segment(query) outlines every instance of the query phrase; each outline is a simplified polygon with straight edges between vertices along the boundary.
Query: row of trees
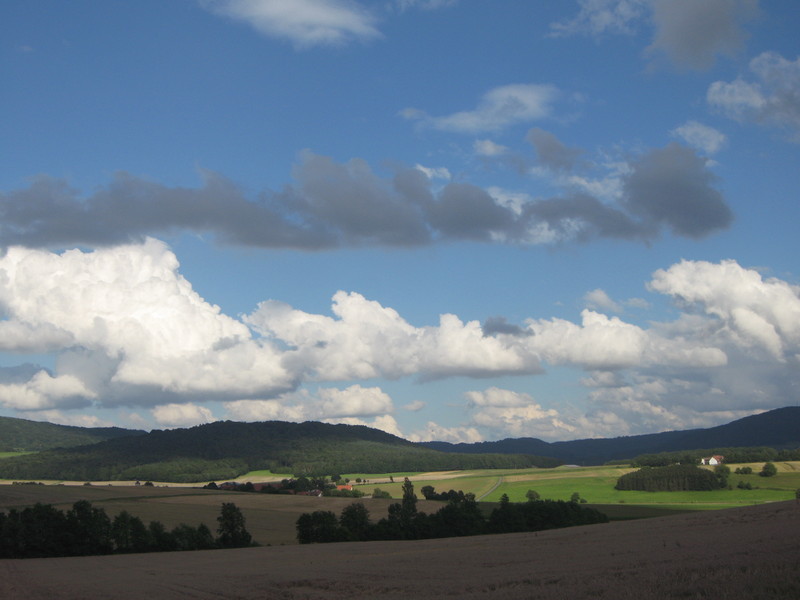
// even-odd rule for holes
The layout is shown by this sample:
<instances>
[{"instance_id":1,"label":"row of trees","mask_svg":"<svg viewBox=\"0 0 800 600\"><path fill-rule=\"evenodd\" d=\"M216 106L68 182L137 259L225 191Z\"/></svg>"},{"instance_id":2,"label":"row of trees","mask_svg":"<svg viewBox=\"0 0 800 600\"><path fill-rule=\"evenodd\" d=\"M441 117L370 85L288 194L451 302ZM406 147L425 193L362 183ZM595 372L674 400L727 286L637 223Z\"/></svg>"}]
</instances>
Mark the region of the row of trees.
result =
<instances>
[{"instance_id":1,"label":"row of trees","mask_svg":"<svg viewBox=\"0 0 800 600\"><path fill-rule=\"evenodd\" d=\"M417 500L412 483L406 478L403 485L403 496L401 502L389 505L388 516L374 523L370 520L368 510L363 503L354 503L344 508L339 517L330 511L317 511L301 515L296 524L297 538L300 543L320 543L348 541L423 539L539 530L588 524L607 522L607 517L596 510L582 507L576 502L536 500L518 504L511 503L505 494L499 506L486 517L471 494L457 494L436 513L428 514L417 510Z\"/></svg>"},{"instance_id":2,"label":"row of trees","mask_svg":"<svg viewBox=\"0 0 800 600\"><path fill-rule=\"evenodd\" d=\"M253 545L252 537L246 529L244 516L234 503L222 503L216 539L207 526L201 523L197 527L181 524L169 531L159 521L151 521L147 527L141 519L124 511L111 519L102 508L93 507L89 501L82 500L77 502L66 512L49 505L40 503L20 510L12 509L7 513L0 513L0 558L24 558L174 551L243 547Z\"/></svg>"},{"instance_id":3,"label":"row of trees","mask_svg":"<svg viewBox=\"0 0 800 600\"><path fill-rule=\"evenodd\" d=\"M677 463L690 465L691 464L697 465L702 457L716 455L724 455L726 463L772 462L795 461L800 459L800 448L794 449L778 449L767 447L742 447L740 448L720 448L700 450L667 452L652 454L646 454L635 457L631 462L632 466L640 467L649 466L653 467L660 466L666 466Z\"/></svg>"},{"instance_id":4,"label":"row of trees","mask_svg":"<svg viewBox=\"0 0 800 600\"><path fill-rule=\"evenodd\" d=\"M427 485L422 487L420 491L426 500L451 501L461 502L469 499L474 500L474 495L470 498L462 490L456 491L452 489L446 492L438 493L436 492L434 487L430 485Z\"/></svg>"},{"instance_id":5,"label":"row of trees","mask_svg":"<svg viewBox=\"0 0 800 600\"><path fill-rule=\"evenodd\" d=\"M289 478L273 483L255 485L250 481L243 483L229 482L218 486L214 481L203 486L204 489L223 489L240 492L275 494L304 494L310 492L320 492L324 496L361 498L365 495L361 490L353 489L339 488L334 482L326 477L307 477L302 475L296 478ZM361 477L356 480L361 483ZM340 480L340 476L334 476Z\"/></svg>"}]
</instances>

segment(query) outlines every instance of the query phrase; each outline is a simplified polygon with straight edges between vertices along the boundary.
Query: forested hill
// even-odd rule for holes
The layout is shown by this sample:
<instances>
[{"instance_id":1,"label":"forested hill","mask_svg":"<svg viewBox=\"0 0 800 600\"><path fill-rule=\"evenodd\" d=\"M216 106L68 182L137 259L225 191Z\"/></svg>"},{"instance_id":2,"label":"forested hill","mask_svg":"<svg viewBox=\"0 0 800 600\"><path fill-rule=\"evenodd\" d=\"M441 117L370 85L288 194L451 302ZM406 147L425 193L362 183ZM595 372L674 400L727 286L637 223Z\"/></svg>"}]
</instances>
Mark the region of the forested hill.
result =
<instances>
[{"instance_id":1,"label":"forested hill","mask_svg":"<svg viewBox=\"0 0 800 600\"><path fill-rule=\"evenodd\" d=\"M252 470L269 469L275 473L324 475L340 473L375 473L492 468L551 467L560 463L554 459L510 454L468 454L440 452L366 426L335 425L316 422L294 423L276 421L253 423L222 421L185 429L168 430L110 440L93 445L45 452L0 460L0 478L19 480L44 479L71 480L121 480L133 479L180 482L197 482L232 478Z\"/></svg>"},{"instance_id":2,"label":"forested hill","mask_svg":"<svg viewBox=\"0 0 800 600\"><path fill-rule=\"evenodd\" d=\"M89 428L54 424L7 417L0 417L0 452L27 451L38 451L62 447L71 447L90 444L116 438L134 435L141 435L147 432L136 430L132 430L115 427L103 428Z\"/></svg>"},{"instance_id":3,"label":"forested hill","mask_svg":"<svg viewBox=\"0 0 800 600\"><path fill-rule=\"evenodd\" d=\"M595 465L614 460L631 459L639 455L702 449L746 447L766 447L778 449L791 449L800 448L800 407L787 407L740 419L718 427L604 439L588 439L550 443L534 438L518 438L468 444L453 444L445 442L423 442L425 446L447 452L482 453L516 453L549 456L570 464Z\"/></svg>"},{"instance_id":4,"label":"forested hill","mask_svg":"<svg viewBox=\"0 0 800 600\"><path fill-rule=\"evenodd\" d=\"M252 470L269 469L275 473L325 475L340 473L375 473L493 468L553 467L563 463L591 465L653 454L691 450L754 447L800 449L800 407L788 407L741 419L719 427L606 439L589 439L549 443L530 437L472 444L453 444L442 442L413 443L382 431L363 426L279 422L243 423L222 421L186 429L145 432L115 428L79 428L0 417L0 445L12 450L44 450L38 453L0 460L0 479L110 480L129 479L183 482L197 482L233 478Z\"/></svg>"}]
</instances>

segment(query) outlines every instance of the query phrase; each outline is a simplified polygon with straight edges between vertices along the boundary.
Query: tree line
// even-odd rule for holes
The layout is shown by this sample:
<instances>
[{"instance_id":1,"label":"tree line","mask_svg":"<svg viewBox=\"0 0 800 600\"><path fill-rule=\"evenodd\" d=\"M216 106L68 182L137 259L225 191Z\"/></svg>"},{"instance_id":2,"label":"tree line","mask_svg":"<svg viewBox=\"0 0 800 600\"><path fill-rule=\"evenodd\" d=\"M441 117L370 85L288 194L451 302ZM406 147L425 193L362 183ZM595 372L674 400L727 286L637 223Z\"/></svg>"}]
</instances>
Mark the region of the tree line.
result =
<instances>
[{"instance_id":1,"label":"tree line","mask_svg":"<svg viewBox=\"0 0 800 600\"><path fill-rule=\"evenodd\" d=\"M363 503L356 502L344 508L338 518L332 511L318 511L302 514L296 522L297 538L300 544L352 541L423 539L530 531L607 522L608 518L597 510L583 507L575 502L544 500L533 500L523 503L511 503L505 494L499 505L486 517L472 494L456 494L437 512L428 514L417 510L417 500L412 483L407 477L404 482L402 501L389 506L387 516L375 522L370 521L368 510Z\"/></svg>"},{"instance_id":2,"label":"tree line","mask_svg":"<svg viewBox=\"0 0 800 600\"><path fill-rule=\"evenodd\" d=\"M701 458L714 455L724 455L726 463L773 462L779 462L800 460L800 448L792 449L777 449L769 447L737 447L733 448L721 448L666 452L639 455L629 462L633 467L641 467L648 466L652 467L672 465L676 463L692 465L699 464Z\"/></svg>"},{"instance_id":3,"label":"tree line","mask_svg":"<svg viewBox=\"0 0 800 600\"><path fill-rule=\"evenodd\" d=\"M111 519L102 508L93 507L89 501L82 500L73 504L72 508L64 512L50 505L39 503L21 510L13 509L0 514L0 558L32 558L194 550L242 547L254 545L251 535L246 529L244 516L234 503L223 503L218 518L217 538L203 523L193 527L182 523L169 531L160 521L151 521L147 527L141 519L124 511Z\"/></svg>"},{"instance_id":4,"label":"tree line","mask_svg":"<svg viewBox=\"0 0 800 600\"><path fill-rule=\"evenodd\" d=\"M729 469L719 469L713 472L690 464L676 464L662 467L644 467L636 471L625 474L618 478L615 489L620 490L655 491L708 491L727 487L727 476Z\"/></svg>"}]
</instances>

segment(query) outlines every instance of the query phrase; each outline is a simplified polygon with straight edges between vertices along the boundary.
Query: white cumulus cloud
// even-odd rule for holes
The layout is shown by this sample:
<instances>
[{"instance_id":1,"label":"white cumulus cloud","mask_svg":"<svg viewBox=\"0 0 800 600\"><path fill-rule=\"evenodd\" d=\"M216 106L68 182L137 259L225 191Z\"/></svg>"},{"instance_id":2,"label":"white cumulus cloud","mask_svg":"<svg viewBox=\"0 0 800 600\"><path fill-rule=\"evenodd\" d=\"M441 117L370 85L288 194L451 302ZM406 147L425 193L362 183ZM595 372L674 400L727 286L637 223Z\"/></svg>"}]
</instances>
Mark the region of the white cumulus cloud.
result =
<instances>
[{"instance_id":1,"label":"white cumulus cloud","mask_svg":"<svg viewBox=\"0 0 800 600\"><path fill-rule=\"evenodd\" d=\"M65 402L77 394L109 404L124 402L156 403L166 395L210 394L215 395L270 393L291 388L295 384L281 364L278 351L266 341L254 341L246 325L221 313L220 309L204 301L178 272L178 258L161 242L151 239L139 245L120 246L87 252L71 250L61 254L12 246L0 260L0 305L7 316L2 328L49 332L48 348L61 354L56 381L80 380L84 390L73 384L69 393L52 391L36 403L43 407L59 398ZM28 351L30 344L21 338L14 347L7 347L12 338L6 338L7 350ZM28 392L44 389L31 380Z\"/></svg>"},{"instance_id":2,"label":"white cumulus cloud","mask_svg":"<svg viewBox=\"0 0 800 600\"><path fill-rule=\"evenodd\" d=\"M501 156L505 154L509 151L508 147L496 143L488 139L480 139L482 140L477 140L473 143L473 147L476 154L480 156L491 157Z\"/></svg>"},{"instance_id":3,"label":"white cumulus cloud","mask_svg":"<svg viewBox=\"0 0 800 600\"><path fill-rule=\"evenodd\" d=\"M354 41L367 41L380 36L375 17L361 5L349 0L200 0L200 4L211 12L247 23L264 35L290 41L300 48L327 45L338 45Z\"/></svg>"},{"instance_id":4,"label":"white cumulus cloud","mask_svg":"<svg viewBox=\"0 0 800 600\"><path fill-rule=\"evenodd\" d=\"M26 382L22 383L0 384L0 404L13 409L24 411L51 409L61 406L74 408L86 406L88 398L93 398L97 395L90 390L77 378L71 375L64 375L54 377L42 369Z\"/></svg>"},{"instance_id":5,"label":"white cumulus cloud","mask_svg":"<svg viewBox=\"0 0 800 600\"><path fill-rule=\"evenodd\" d=\"M188 427L200 424L209 423L216 420L211 412L208 408L191 403L179 404L173 403L154 407L151 411L157 422L161 425L167 427Z\"/></svg>"},{"instance_id":6,"label":"white cumulus cloud","mask_svg":"<svg viewBox=\"0 0 800 600\"><path fill-rule=\"evenodd\" d=\"M711 84L707 93L707 100L709 104L731 118L744 122L751 122L782 127L789 131L794 141L800 141L800 57L793 61L773 52L765 52L754 58L749 65L753 77L750 81L740 78L730 82L717 81Z\"/></svg>"},{"instance_id":7,"label":"white cumulus cloud","mask_svg":"<svg viewBox=\"0 0 800 600\"><path fill-rule=\"evenodd\" d=\"M637 368L654 365L662 367L679 366L712 367L724 365L727 360L725 353L716 347L705 344L702 340L673 339L661 336L654 330L646 330L615 317L610 317L585 308L581 313L582 321L579 325L563 319L529 320L529 326L535 335L525 338L524 343L532 350L536 352L547 362L553 364L571 364L588 370L605 369Z\"/></svg>"},{"instance_id":8,"label":"white cumulus cloud","mask_svg":"<svg viewBox=\"0 0 800 600\"><path fill-rule=\"evenodd\" d=\"M744 268L734 261L728 260L718 264L702 261L684 261L667 269L656 271L650 284L651 289L701 307L706 313L721 320L725 331L737 345L754 350L761 349L780 361L795 357L800 350L800 288L778 279L764 279L758 271Z\"/></svg>"},{"instance_id":9,"label":"white cumulus cloud","mask_svg":"<svg viewBox=\"0 0 800 600\"><path fill-rule=\"evenodd\" d=\"M426 441L443 441L457 443L461 442L470 443L485 441L483 435L474 427L448 427L440 425L433 421L429 421L422 430L413 432L407 436L407 439L417 442Z\"/></svg>"},{"instance_id":10,"label":"white cumulus cloud","mask_svg":"<svg viewBox=\"0 0 800 600\"><path fill-rule=\"evenodd\" d=\"M391 398L378 387L366 388L359 385L354 385L345 389L327 388L319 390L320 404L320 411L325 418L339 417L372 416L393 412L394 408Z\"/></svg>"},{"instance_id":11,"label":"white cumulus cloud","mask_svg":"<svg viewBox=\"0 0 800 600\"><path fill-rule=\"evenodd\" d=\"M473 425L492 432L491 437L533 437L553 439L563 439L574 437L577 428L562 417L557 410L551 408L547 409L538 404L531 395L497 387L492 387L482 391L470 391L465 394Z\"/></svg>"},{"instance_id":12,"label":"white cumulus cloud","mask_svg":"<svg viewBox=\"0 0 800 600\"><path fill-rule=\"evenodd\" d=\"M716 154L725 144L727 140L726 136L717 130L713 128L694 121L688 121L674 130L672 134L683 139L688 144L704 152L708 155Z\"/></svg>"},{"instance_id":13,"label":"white cumulus cloud","mask_svg":"<svg viewBox=\"0 0 800 600\"><path fill-rule=\"evenodd\" d=\"M164 243L150 239L141 244L59 253L11 246L0 259L0 331L5 352L55 354L54 369L28 364L0 368L0 405L24 414L58 414L63 423L69 412L92 405L108 408L122 405L154 407L151 414L162 427L208 422L215 417L205 403L224 402L225 417L241 420L318 420L366 424L397 433L394 400L371 380L413 378L421 381L451 377L473 378L540 375L546 367L571 367L587 372L582 381L593 410L584 416L539 404L530 394L494 387L468 393L465 399L466 423L441 426L431 422L425 431L411 432L418 439L477 439L488 436L524 434L559 439L573 431L601 435L614 431L613 414L630 416L626 431L658 430L682 421L705 425L723 416L774 407L777 399L792 398L800 384L800 287L732 262L683 261L654 273L647 290L675 299L680 315L672 321L642 325L586 308L577 321L560 318L529 318L518 326L495 314L483 324L443 313L433 325L412 325L397 311L354 292L336 292L329 314L313 314L277 301L264 301L250 314L235 320L204 300L180 274L178 260ZM647 305L643 299L618 302L598 287L583 298L598 310ZM406 411L420 410L426 403L404 401Z\"/></svg>"},{"instance_id":14,"label":"white cumulus cloud","mask_svg":"<svg viewBox=\"0 0 800 600\"><path fill-rule=\"evenodd\" d=\"M471 134L499 131L516 124L533 122L550 116L553 104L559 95L557 88L547 84L511 84L492 89L483 96L475 109L463 111L440 117L432 117L414 109L405 109L402 114L408 118L421 119L423 123L440 130Z\"/></svg>"},{"instance_id":15,"label":"white cumulus cloud","mask_svg":"<svg viewBox=\"0 0 800 600\"><path fill-rule=\"evenodd\" d=\"M579 0L580 8L579 14L572 19L550 24L552 37L560 37L579 34L588 34L596 36L604 34L630 34L634 32L638 22L644 16L650 0Z\"/></svg>"},{"instance_id":16,"label":"white cumulus cloud","mask_svg":"<svg viewBox=\"0 0 800 600\"><path fill-rule=\"evenodd\" d=\"M280 302L272 301L261 303L256 311L244 319L263 335L279 339L293 349L286 351L285 364L302 371L317 380L342 380L380 377L397 378L408 375L417 375L424 378L436 378L460 375L479 376L494 373L536 373L539 369L537 358L521 347L510 347L494 337L484 337L480 323L473 321L463 323L457 316L449 314L442 315L438 326L416 327L407 322L394 310L367 299L359 294L340 291L333 296L333 317L305 313Z\"/></svg>"},{"instance_id":17,"label":"white cumulus cloud","mask_svg":"<svg viewBox=\"0 0 800 600\"><path fill-rule=\"evenodd\" d=\"M588 308L598 309L613 312L622 312L622 307L615 301L603 290L598 288L589 292L584 296L584 300Z\"/></svg>"},{"instance_id":18,"label":"white cumulus cloud","mask_svg":"<svg viewBox=\"0 0 800 600\"><path fill-rule=\"evenodd\" d=\"M371 426L402 437L397 422L391 414L395 410L391 397L378 387L366 388L356 384L344 389L334 388L321 388L314 394L306 390L288 393L272 400L239 400L225 403L224 407L229 417L241 421L254 421L281 420L293 422L300 422L312 420L333 423Z\"/></svg>"}]
</instances>

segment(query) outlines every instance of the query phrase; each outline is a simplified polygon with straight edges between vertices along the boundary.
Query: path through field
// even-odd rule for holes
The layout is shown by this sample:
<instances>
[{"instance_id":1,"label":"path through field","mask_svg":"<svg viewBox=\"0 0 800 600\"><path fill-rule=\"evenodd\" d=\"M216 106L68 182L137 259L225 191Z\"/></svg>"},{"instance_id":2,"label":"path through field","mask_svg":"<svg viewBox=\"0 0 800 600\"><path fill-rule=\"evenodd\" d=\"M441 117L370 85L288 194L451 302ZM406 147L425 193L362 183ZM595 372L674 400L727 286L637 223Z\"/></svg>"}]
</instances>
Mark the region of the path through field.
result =
<instances>
[{"instance_id":1,"label":"path through field","mask_svg":"<svg viewBox=\"0 0 800 600\"><path fill-rule=\"evenodd\" d=\"M491 488L475 500L481 501L495 491L499 487L501 486L504 481L504 477L500 476L495 483Z\"/></svg>"}]
</instances>

